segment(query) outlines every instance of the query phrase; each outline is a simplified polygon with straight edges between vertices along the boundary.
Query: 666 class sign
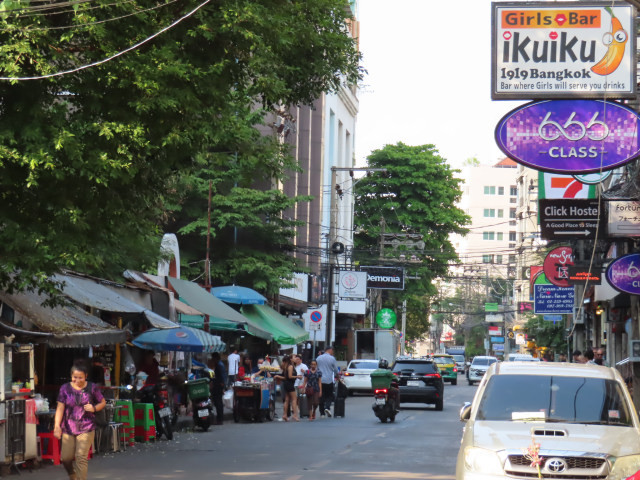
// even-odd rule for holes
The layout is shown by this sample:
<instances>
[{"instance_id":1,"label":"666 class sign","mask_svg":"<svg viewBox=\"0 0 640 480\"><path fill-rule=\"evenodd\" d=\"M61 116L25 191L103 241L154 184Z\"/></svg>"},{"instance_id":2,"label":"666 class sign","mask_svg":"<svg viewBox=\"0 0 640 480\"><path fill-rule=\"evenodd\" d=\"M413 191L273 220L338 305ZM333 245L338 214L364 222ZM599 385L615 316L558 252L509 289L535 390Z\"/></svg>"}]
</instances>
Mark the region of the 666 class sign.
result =
<instances>
[{"instance_id":1,"label":"666 class sign","mask_svg":"<svg viewBox=\"0 0 640 480\"><path fill-rule=\"evenodd\" d=\"M636 112L621 104L611 101L610 100L552 100L533 102L514 109L502 118L496 127L495 136L497 144L507 156L524 165L539 170L573 175L599 172L614 169L640 156L640 143L638 137L640 118Z\"/></svg>"}]
</instances>

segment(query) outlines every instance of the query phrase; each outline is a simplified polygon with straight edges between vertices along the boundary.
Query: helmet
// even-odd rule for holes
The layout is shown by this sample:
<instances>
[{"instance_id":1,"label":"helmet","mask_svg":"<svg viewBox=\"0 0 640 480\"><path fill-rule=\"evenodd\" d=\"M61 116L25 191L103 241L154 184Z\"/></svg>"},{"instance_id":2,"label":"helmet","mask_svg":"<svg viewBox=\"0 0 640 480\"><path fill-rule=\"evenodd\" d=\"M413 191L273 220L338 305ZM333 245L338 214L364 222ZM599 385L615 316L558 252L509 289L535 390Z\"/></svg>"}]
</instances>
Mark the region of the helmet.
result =
<instances>
[{"instance_id":1,"label":"helmet","mask_svg":"<svg viewBox=\"0 0 640 480\"><path fill-rule=\"evenodd\" d=\"M387 369L389 368L389 364L387 360L383 358L379 360L378 368L383 369Z\"/></svg>"}]
</instances>

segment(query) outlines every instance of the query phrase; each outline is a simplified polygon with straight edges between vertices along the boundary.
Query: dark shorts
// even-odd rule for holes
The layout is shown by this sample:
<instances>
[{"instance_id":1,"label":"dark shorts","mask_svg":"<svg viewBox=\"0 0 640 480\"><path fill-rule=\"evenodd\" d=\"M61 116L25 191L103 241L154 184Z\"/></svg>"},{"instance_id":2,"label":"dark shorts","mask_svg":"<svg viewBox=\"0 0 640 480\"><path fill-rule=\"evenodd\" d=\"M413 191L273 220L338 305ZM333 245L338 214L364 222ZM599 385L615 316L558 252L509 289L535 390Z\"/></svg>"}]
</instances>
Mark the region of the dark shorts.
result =
<instances>
[{"instance_id":1,"label":"dark shorts","mask_svg":"<svg viewBox=\"0 0 640 480\"><path fill-rule=\"evenodd\" d=\"M290 393L295 391L294 381L289 380L285 380L283 383L283 388L285 392Z\"/></svg>"}]
</instances>

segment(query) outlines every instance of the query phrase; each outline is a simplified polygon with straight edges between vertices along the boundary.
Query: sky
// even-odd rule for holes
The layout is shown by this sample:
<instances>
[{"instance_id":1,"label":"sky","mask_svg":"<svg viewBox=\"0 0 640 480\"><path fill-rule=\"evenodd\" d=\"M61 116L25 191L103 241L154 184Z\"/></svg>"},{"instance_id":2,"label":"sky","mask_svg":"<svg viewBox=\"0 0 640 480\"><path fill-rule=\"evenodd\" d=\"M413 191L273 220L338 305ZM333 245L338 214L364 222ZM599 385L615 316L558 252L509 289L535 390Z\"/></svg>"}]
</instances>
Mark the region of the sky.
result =
<instances>
[{"instance_id":1,"label":"sky","mask_svg":"<svg viewBox=\"0 0 640 480\"><path fill-rule=\"evenodd\" d=\"M493 164L505 157L494 142L494 129L499 120L512 109L525 102L492 101L490 93L491 55L491 0L461 0L451 1L429 0L359 0L360 42L364 68L369 70L361 85L355 140L356 163L360 166L366 165L366 157L374 150L399 142L411 145L434 144L439 152L453 167L460 168L466 159L475 157L483 164Z\"/></svg>"}]
</instances>

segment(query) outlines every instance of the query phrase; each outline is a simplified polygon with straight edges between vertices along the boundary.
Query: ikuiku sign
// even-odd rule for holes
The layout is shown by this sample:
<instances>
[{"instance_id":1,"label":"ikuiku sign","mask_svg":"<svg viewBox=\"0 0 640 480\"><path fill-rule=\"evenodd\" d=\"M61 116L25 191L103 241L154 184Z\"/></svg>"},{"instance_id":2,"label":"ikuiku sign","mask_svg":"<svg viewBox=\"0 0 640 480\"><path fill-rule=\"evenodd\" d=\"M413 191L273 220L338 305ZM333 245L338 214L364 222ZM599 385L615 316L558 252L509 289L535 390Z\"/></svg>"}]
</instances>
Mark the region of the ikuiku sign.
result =
<instances>
[{"instance_id":1,"label":"ikuiku sign","mask_svg":"<svg viewBox=\"0 0 640 480\"><path fill-rule=\"evenodd\" d=\"M513 110L503 117L498 124L495 131L496 142L502 151L510 158L528 167L539 170L573 175L591 173L617 168L640 156L640 143L638 136L640 125L640 116L630 108L616 102L600 100L548 100L529 103Z\"/></svg>"},{"instance_id":2,"label":"ikuiku sign","mask_svg":"<svg viewBox=\"0 0 640 480\"><path fill-rule=\"evenodd\" d=\"M611 286L622 292L625 292L634 295L640 295L640 254L634 253L617 258L609 265L606 272L606 277Z\"/></svg>"}]
</instances>

